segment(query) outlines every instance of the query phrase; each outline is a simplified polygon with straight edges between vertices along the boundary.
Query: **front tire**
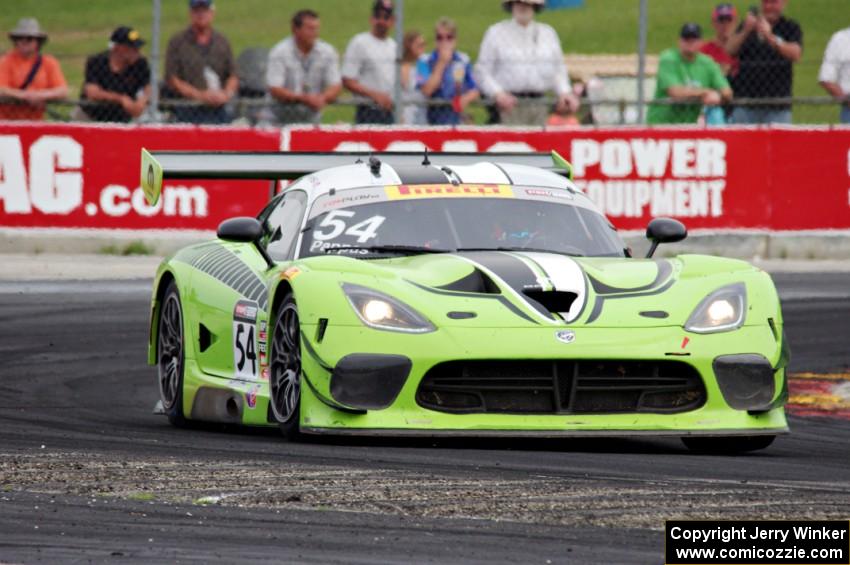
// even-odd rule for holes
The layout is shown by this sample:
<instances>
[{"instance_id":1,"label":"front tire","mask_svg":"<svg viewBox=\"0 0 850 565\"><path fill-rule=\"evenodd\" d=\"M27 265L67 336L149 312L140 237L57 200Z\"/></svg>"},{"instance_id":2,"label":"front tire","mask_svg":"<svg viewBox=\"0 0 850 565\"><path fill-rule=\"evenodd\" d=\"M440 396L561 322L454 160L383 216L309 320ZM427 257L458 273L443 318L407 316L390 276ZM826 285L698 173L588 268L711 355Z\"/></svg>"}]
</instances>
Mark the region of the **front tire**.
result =
<instances>
[{"instance_id":1,"label":"front tire","mask_svg":"<svg viewBox=\"0 0 850 565\"><path fill-rule=\"evenodd\" d=\"M696 452L710 454L730 454L750 452L764 449L771 445L777 436L773 435L759 435L757 436L702 437L683 437L682 441L689 450Z\"/></svg>"},{"instance_id":2,"label":"front tire","mask_svg":"<svg viewBox=\"0 0 850 565\"><path fill-rule=\"evenodd\" d=\"M300 326L297 308L293 295L289 293L284 298L276 315L272 338L270 357L270 403L271 411L281 430L284 437L290 440L298 439L300 432L301 376L302 369L301 362Z\"/></svg>"},{"instance_id":3,"label":"front tire","mask_svg":"<svg viewBox=\"0 0 850 565\"><path fill-rule=\"evenodd\" d=\"M187 423L183 413L183 386L185 366L185 344L182 305L176 283L172 280L166 289L160 310L157 345L158 377L160 396L163 409L171 424L178 427L185 427Z\"/></svg>"}]
</instances>

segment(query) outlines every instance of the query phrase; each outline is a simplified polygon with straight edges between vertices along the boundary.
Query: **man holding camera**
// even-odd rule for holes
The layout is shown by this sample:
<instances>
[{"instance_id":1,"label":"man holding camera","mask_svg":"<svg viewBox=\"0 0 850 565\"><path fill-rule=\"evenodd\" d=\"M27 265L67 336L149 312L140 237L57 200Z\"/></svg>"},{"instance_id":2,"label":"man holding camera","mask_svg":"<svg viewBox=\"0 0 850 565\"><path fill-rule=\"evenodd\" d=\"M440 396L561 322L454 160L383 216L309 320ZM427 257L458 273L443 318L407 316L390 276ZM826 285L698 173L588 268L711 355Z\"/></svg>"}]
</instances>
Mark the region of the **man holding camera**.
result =
<instances>
[{"instance_id":1,"label":"man holding camera","mask_svg":"<svg viewBox=\"0 0 850 565\"><path fill-rule=\"evenodd\" d=\"M761 10L753 6L737 31L729 39L726 50L733 56L737 56L740 64L739 71L732 84L736 97L743 98L788 98L792 96L793 64L801 60L802 52L803 32L798 23L783 16L783 12L788 0L761 0ZM736 105L731 118L732 123L749 124L791 123L791 106L787 103L773 104Z\"/></svg>"}]
</instances>

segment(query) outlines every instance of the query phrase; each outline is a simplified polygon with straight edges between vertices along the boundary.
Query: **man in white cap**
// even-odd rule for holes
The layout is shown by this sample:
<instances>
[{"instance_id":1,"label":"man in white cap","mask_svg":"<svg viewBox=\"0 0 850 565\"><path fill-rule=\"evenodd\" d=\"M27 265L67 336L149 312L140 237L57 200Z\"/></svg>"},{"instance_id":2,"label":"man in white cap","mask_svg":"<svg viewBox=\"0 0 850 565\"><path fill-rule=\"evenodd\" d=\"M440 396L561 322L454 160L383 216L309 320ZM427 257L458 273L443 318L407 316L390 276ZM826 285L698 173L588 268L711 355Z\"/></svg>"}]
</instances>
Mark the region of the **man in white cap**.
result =
<instances>
[{"instance_id":1,"label":"man in white cap","mask_svg":"<svg viewBox=\"0 0 850 565\"><path fill-rule=\"evenodd\" d=\"M513 18L492 25L486 32L479 51L479 59L476 66L477 82L484 94L494 101L501 124L544 124L550 108L541 100L547 92L554 91L557 97L558 110L576 111L579 105L579 100L572 91L559 38L556 31L549 25L534 21L535 14L543 9L545 0L502 0L502 6Z\"/></svg>"},{"instance_id":2,"label":"man in white cap","mask_svg":"<svg viewBox=\"0 0 850 565\"><path fill-rule=\"evenodd\" d=\"M0 104L0 119L35 120L43 119L46 102L64 98L68 95L68 87L58 62L53 56L41 54L41 49L48 37L40 27L36 19L24 18L19 21L16 28L8 33L14 47L0 59L0 97L13 100L14 104Z\"/></svg>"}]
</instances>

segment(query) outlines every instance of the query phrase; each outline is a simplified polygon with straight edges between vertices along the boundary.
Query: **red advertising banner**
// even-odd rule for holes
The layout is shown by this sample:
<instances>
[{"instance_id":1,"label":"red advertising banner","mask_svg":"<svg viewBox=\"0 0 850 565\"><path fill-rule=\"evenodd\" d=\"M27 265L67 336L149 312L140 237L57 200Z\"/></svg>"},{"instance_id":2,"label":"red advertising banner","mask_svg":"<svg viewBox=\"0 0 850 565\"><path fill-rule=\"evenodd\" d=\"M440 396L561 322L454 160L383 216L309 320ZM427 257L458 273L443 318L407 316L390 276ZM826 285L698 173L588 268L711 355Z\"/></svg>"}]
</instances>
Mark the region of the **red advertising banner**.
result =
<instances>
[{"instance_id":1,"label":"red advertising banner","mask_svg":"<svg viewBox=\"0 0 850 565\"><path fill-rule=\"evenodd\" d=\"M139 154L142 147L154 150L214 150L273 151L282 147L292 151L415 150L484 152L557 150L574 164L576 182L622 230L643 229L652 217L671 216L683 220L690 229L743 229L798 230L850 229L850 128L753 128L698 129L694 128L553 129L541 130L470 128L414 128L294 127L282 131L232 127L80 125L0 122L0 227L50 227L132 229L213 229L224 219L238 215L255 215L268 200L268 183L257 181L167 181L159 205L148 207L139 186Z\"/></svg>"},{"instance_id":2,"label":"red advertising banner","mask_svg":"<svg viewBox=\"0 0 850 565\"><path fill-rule=\"evenodd\" d=\"M141 147L153 150L218 150L273 151L279 149L280 135L277 130L180 126L125 126L50 124L2 122L0 126L0 227L160 229L213 229L224 219L237 215L255 215L269 200L269 183L257 181L178 181L165 183L160 201L153 208L147 204L139 184Z\"/></svg>"},{"instance_id":3,"label":"red advertising banner","mask_svg":"<svg viewBox=\"0 0 850 565\"><path fill-rule=\"evenodd\" d=\"M671 216L682 220L689 228L797 230L850 229L850 129L746 128L710 129L684 128L652 128L532 130L473 128L441 129L343 128L292 128L287 133L288 150L296 151L414 151L426 148L432 151L557 151L574 164L576 182L620 229L643 229L652 217Z\"/></svg>"}]
</instances>

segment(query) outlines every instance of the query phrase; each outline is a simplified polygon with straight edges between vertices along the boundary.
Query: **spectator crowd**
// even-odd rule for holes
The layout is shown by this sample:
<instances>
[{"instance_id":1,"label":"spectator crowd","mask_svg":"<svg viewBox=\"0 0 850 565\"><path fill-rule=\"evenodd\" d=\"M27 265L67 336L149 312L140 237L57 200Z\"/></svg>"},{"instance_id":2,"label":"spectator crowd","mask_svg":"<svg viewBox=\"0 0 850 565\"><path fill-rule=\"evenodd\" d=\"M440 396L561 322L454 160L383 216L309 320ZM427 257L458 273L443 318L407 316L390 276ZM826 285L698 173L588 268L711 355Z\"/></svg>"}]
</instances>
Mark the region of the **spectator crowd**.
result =
<instances>
[{"instance_id":1,"label":"spectator crowd","mask_svg":"<svg viewBox=\"0 0 850 565\"><path fill-rule=\"evenodd\" d=\"M454 125L469 122L468 105L480 99L489 111L489 123L514 124L575 123L582 87L571 83L558 32L551 26L535 20L545 0L501 0L509 18L491 25L482 38L477 61L458 49L459 26L449 17L438 18L433 30L433 50L426 49L429 36L411 29L404 36L401 62L397 65L397 46L393 36L396 9L392 0L373 1L366 31L353 36L341 57L334 47L321 39L321 15L313 9L298 10L290 19L290 34L262 55L260 78L252 87L239 79L238 62L227 38L214 27L215 7L213 0L188 0L188 26L169 39L165 57L165 73L159 99L176 122L227 123L234 119L235 100L255 98L260 104L254 120L280 124L320 122L323 110L338 100L344 89L354 97L357 124L375 124ZM765 124L791 122L793 67L803 56L803 29L783 14L789 0L762 0L741 15L732 3L718 3L710 13L714 36L705 40L701 26L688 21L680 29L677 46L662 52L659 58L655 93L647 114L647 123ZM107 50L90 56L85 63L85 79L71 119L122 122L140 118L150 109L152 72L142 51L145 42L136 29L121 25L110 34ZM23 18L8 34L13 46L0 60L0 119L43 120L48 103L69 97L68 87L58 60L42 51L49 37L34 18ZM850 28L836 32L826 47L818 82L841 106L840 121L850 124ZM397 69L401 103L396 107Z\"/></svg>"}]
</instances>

